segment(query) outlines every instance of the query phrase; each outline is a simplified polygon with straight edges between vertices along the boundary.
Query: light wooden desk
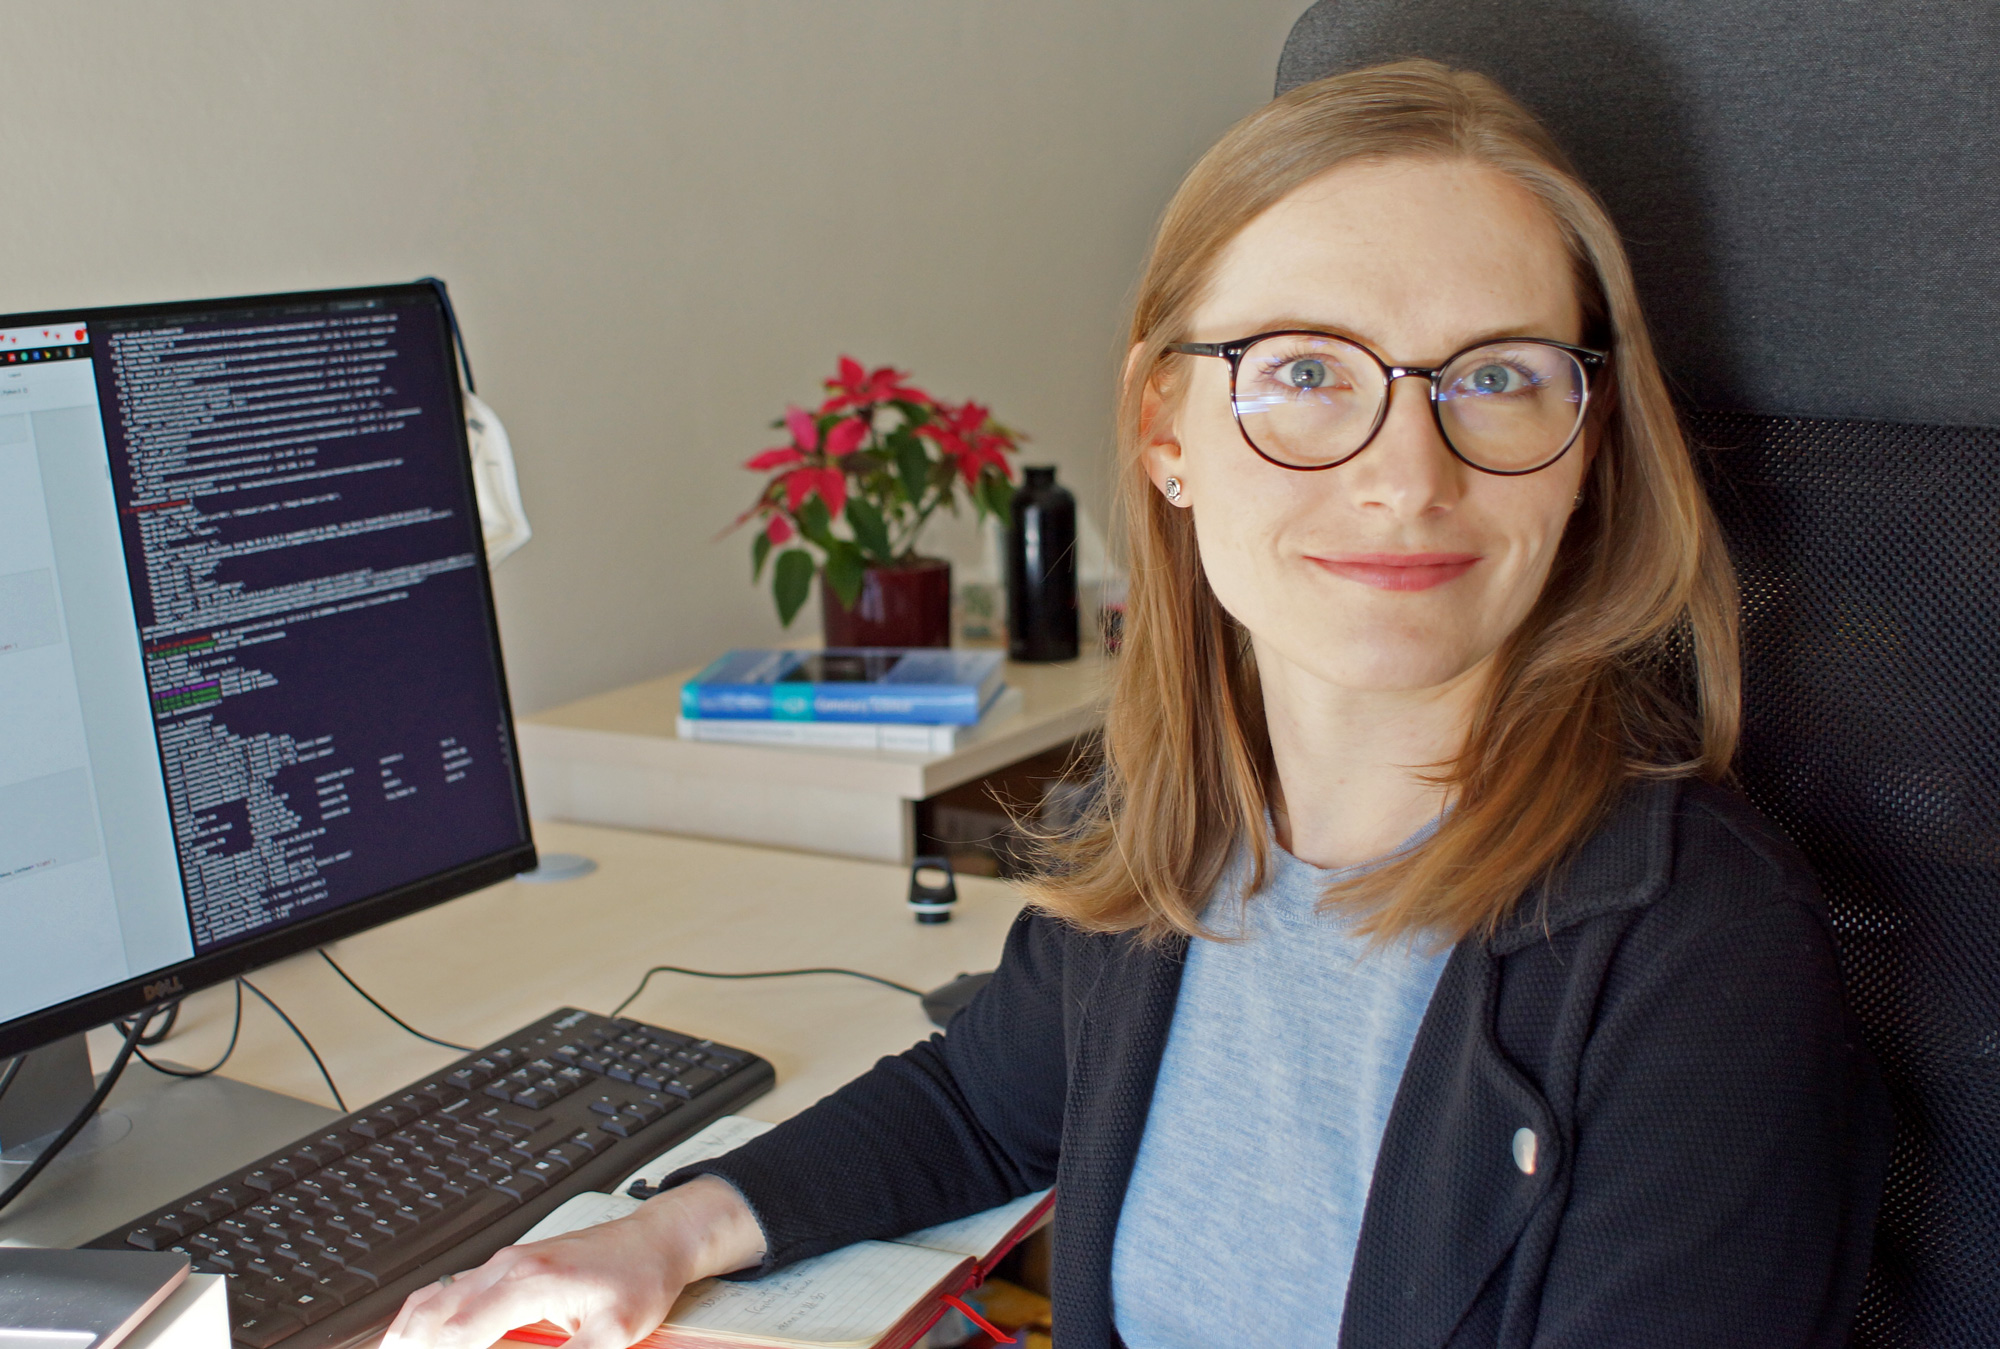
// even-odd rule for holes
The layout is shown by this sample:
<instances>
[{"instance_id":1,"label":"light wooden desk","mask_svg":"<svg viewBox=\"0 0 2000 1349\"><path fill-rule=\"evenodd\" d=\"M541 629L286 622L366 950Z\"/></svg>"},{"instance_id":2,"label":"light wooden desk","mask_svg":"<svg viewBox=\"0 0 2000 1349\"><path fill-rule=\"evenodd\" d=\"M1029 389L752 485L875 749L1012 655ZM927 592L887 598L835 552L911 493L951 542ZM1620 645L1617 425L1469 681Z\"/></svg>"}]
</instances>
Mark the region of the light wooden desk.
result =
<instances>
[{"instance_id":1,"label":"light wooden desk","mask_svg":"<svg viewBox=\"0 0 2000 1349\"><path fill-rule=\"evenodd\" d=\"M529 800L537 817L741 840L760 840L837 855L907 863L913 846L912 804L1099 729L1111 663L1094 648L1076 660L1053 665L1007 663L1005 680L1023 693L1021 711L980 726L955 752L937 755L744 745L680 740L675 733L681 687L694 669L570 703L518 722L518 734Z\"/></svg>"},{"instance_id":2,"label":"light wooden desk","mask_svg":"<svg viewBox=\"0 0 2000 1349\"><path fill-rule=\"evenodd\" d=\"M328 950L363 987L419 1030L473 1046L489 1042L564 1004L606 1013L632 991L648 965L669 963L727 972L829 965L851 967L927 990L967 970L992 969L1020 902L1009 884L961 876L957 911L949 924L918 925L906 907L908 875L901 867L678 837L543 821L535 829L541 850L582 852L600 863L597 873L553 885L509 881L334 944ZM661 974L627 1012L636 1018L752 1050L774 1063L779 1085L744 1113L781 1120L933 1030L914 997L849 977L823 976L735 982ZM408 1084L459 1056L406 1035L363 1002L318 958L308 954L250 976L311 1036L352 1107ZM302 1047L260 1003L246 999L244 1035L224 1074L276 1091L331 1105L325 1086ZM226 1042L234 995L220 987L191 997L165 1054L191 1065L212 1062Z\"/></svg>"},{"instance_id":3,"label":"light wooden desk","mask_svg":"<svg viewBox=\"0 0 2000 1349\"><path fill-rule=\"evenodd\" d=\"M668 963L728 972L831 965L853 968L924 989L994 965L1020 902L1009 884L961 876L957 912L948 924L919 926L906 908L908 871L898 866L571 824L541 823L535 831L542 850L583 852L599 862L597 873L552 885L510 881L360 934L328 949L373 996L421 1031L470 1046L486 1044L565 1004L607 1013L633 990L647 966ZM758 1052L776 1066L777 1087L742 1112L771 1122L786 1118L932 1030L914 996L838 975L733 982L657 974L628 1015ZM205 1117L201 1082L166 1082L135 1061L125 1082L144 1089L143 1109L166 1108L180 1137L167 1140L184 1176L142 1168L103 1217L62 1212L65 1196L102 1180L97 1169L117 1164L120 1144L59 1159L0 1224L0 1243L80 1241L312 1130L323 1117L308 1110L275 1122ZM371 1008L314 955L281 962L251 976L310 1036L353 1109L435 1072L460 1055L413 1038ZM330 1108L332 1099L303 1047L261 1003L246 997L241 1038L222 1075ZM226 986L189 996L173 1036L152 1054L203 1067L218 1058L228 1038L235 998ZM100 1070L117 1047L111 1031L99 1030L90 1040Z\"/></svg>"}]
</instances>

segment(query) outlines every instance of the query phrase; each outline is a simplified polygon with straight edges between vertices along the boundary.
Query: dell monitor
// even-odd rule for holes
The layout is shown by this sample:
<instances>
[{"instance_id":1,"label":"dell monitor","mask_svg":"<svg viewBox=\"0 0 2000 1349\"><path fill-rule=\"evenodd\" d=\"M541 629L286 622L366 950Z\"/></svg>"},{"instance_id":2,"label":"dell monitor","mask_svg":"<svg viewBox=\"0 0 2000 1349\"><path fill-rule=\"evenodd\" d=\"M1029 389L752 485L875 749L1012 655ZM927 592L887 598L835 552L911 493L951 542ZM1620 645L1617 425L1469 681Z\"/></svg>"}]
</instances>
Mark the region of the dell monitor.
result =
<instances>
[{"instance_id":1,"label":"dell monitor","mask_svg":"<svg viewBox=\"0 0 2000 1349\"><path fill-rule=\"evenodd\" d=\"M0 317L0 1056L17 1054L524 871L535 865L468 454L451 325L441 286L420 283L354 290Z\"/></svg>"}]
</instances>

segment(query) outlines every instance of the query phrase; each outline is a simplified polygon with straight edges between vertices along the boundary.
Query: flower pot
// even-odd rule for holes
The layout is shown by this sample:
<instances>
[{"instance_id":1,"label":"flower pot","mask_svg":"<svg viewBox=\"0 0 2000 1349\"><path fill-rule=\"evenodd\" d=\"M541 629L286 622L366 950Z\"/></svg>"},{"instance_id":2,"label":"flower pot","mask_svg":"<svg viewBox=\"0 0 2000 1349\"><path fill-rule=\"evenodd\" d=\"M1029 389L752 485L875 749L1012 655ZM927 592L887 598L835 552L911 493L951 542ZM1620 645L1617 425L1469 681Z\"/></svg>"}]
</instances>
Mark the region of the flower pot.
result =
<instances>
[{"instance_id":1,"label":"flower pot","mask_svg":"<svg viewBox=\"0 0 2000 1349\"><path fill-rule=\"evenodd\" d=\"M829 647L945 647L950 645L951 605L951 573L948 561L920 558L901 565L871 566L864 571L860 595L851 609L843 605L822 576L820 584L825 644Z\"/></svg>"}]
</instances>

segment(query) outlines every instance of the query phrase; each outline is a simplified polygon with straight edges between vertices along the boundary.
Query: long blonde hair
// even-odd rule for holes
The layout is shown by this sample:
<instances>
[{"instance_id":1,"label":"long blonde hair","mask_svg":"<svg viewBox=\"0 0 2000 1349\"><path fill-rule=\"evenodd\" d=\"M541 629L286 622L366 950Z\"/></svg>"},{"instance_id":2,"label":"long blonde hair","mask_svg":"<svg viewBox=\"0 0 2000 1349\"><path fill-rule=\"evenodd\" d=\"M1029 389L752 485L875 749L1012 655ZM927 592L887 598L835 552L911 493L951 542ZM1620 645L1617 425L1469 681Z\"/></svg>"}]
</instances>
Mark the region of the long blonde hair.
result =
<instances>
[{"instance_id":1,"label":"long blonde hair","mask_svg":"<svg viewBox=\"0 0 2000 1349\"><path fill-rule=\"evenodd\" d=\"M1612 352L1597 412L1598 448L1542 597L1504 646L1461 753L1430 771L1453 805L1430 839L1328 894L1326 903L1358 906L1363 932L1454 941L1491 930L1598 826L1623 785L1638 775L1724 776L1735 751L1740 721L1736 593L1732 571L1654 356L1620 239L1607 214L1536 119L1485 76L1414 59L1333 76L1292 90L1238 124L1194 166L1165 212L1137 298L1119 426L1117 505L1132 567L1125 636L1104 733L1104 789L1080 825L1047 842L1049 864L1029 889L1033 903L1088 930L1136 932L1148 940L1202 932L1201 908L1236 846L1249 843L1259 886L1269 858L1264 819L1275 776L1250 639L1208 587L1189 515L1162 502L1140 461L1140 402L1147 380L1171 390L1176 360L1164 348L1183 339L1222 249L1254 218L1302 185L1348 161L1408 158L1472 160L1506 174L1541 200L1569 245L1589 343Z\"/></svg>"}]
</instances>

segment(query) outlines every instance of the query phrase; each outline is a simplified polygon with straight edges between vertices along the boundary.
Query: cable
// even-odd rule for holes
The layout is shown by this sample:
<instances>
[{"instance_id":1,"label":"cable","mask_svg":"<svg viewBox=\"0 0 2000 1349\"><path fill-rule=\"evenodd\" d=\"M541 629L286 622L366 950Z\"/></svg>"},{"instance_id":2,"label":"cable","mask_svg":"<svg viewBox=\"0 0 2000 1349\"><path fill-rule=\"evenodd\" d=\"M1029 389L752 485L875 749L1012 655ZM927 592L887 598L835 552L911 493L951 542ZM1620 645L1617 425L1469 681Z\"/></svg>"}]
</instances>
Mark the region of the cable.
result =
<instances>
[{"instance_id":1,"label":"cable","mask_svg":"<svg viewBox=\"0 0 2000 1349\"><path fill-rule=\"evenodd\" d=\"M247 979L239 976L237 982L265 1003L284 1023L303 1044L329 1087L338 1108L344 1115L348 1109L340 1092L324 1062L311 1042L286 1013L268 996Z\"/></svg>"},{"instance_id":2,"label":"cable","mask_svg":"<svg viewBox=\"0 0 2000 1349\"><path fill-rule=\"evenodd\" d=\"M417 1030L387 1008L358 984L324 949L320 948L318 952L326 963L358 994L374 1008L409 1034L426 1042L463 1053L475 1052L477 1047L467 1046L432 1036Z\"/></svg>"},{"instance_id":3,"label":"cable","mask_svg":"<svg viewBox=\"0 0 2000 1349\"><path fill-rule=\"evenodd\" d=\"M0 1072L0 1098L4 1098L8 1090L13 1084L19 1074L27 1056L24 1052L11 1060L5 1070Z\"/></svg>"},{"instance_id":4,"label":"cable","mask_svg":"<svg viewBox=\"0 0 2000 1349\"><path fill-rule=\"evenodd\" d=\"M141 1015L128 1030L118 1052L104 1077L85 1104L49 1145L42 1150L21 1176L0 1195L0 1212L4 1210L57 1156L96 1113L117 1083L136 1048L148 1017Z\"/></svg>"},{"instance_id":5,"label":"cable","mask_svg":"<svg viewBox=\"0 0 2000 1349\"><path fill-rule=\"evenodd\" d=\"M215 1073L230 1059L237 1044L242 1022L243 1001L241 985L239 981L235 990L235 1011L229 1040L219 1059L212 1065L203 1069L193 1070L173 1067L153 1061L141 1050L135 1049L136 1056L148 1067L162 1074L180 1078L199 1078ZM140 1044L150 1043L149 1039L141 1038Z\"/></svg>"},{"instance_id":6,"label":"cable","mask_svg":"<svg viewBox=\"0 0 2000 1349\"><path fill-rule=\"evenodd\" d=\"M165 1019L157 1031L149 1029L143 1032L137 1042L137 1048L154 1047L162 1043L172 1032L177 1022L182 1000L177 998L161 1006L150 1009L141 1014L143 1025L150 1028L153 1022L164 1014ZM128 1028L127 1019L118 1019L113 1022L122 1035ZM142 1061L145 1055L139 1054Z\"/></svg>"},{"instance_id":7,"label":"cable","mask_svg":"<svg viewBox=\"0 0 2000 1349\"><path fill-rule=\"evenodd\" d=\"M609 1014L615 1018L643 993L652 976L659 973L672 973L719 980L743 980L806 975L837 974L865 980L920 998L924 996L923 991L877 976L845 968L825 967L742 973L721 973L661 964L647 970L638 987Z\"/></svg>"},{"instance_id":8,"label":"cable","mask_svg":"<svg viewBox=\"0 0 2000 1349\"><path fill-rule=\"evenodd\" d=\"M440 301L452 335L453 343L464 378L465 392L476 393L469 358L447 287L443 280L434 276L419 278L418 284L430 284Z\"/></svg>"}]
</instances>

